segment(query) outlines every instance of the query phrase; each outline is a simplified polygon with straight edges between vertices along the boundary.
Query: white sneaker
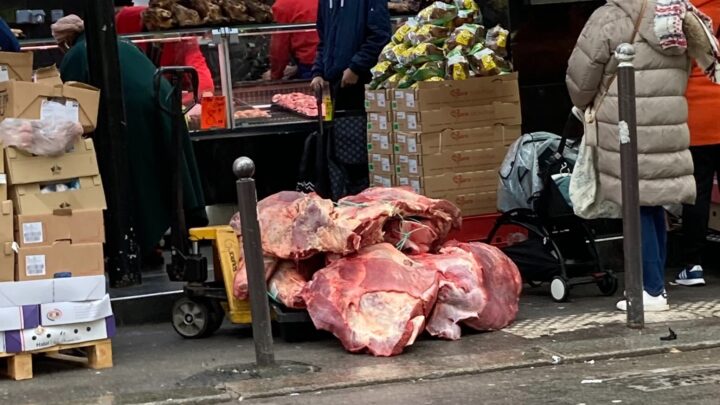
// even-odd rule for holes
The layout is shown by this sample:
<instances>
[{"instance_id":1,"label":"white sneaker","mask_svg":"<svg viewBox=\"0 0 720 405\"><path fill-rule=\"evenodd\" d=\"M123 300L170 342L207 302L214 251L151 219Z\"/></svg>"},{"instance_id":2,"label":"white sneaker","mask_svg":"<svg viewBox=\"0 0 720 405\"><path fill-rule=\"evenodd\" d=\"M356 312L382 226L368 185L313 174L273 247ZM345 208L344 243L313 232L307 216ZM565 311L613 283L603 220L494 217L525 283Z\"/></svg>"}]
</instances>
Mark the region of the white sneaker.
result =
<instances>
[{"instance_id":1,"label":"white sneaker","mask_svg":"<svg viewBox=\"0 0 720 405\"><path fill-rule=\"evenodd\" d=\"M670 308L667 301L667 294L664 290L663 293L656 297L652 296L645 291L643 291L643 303L645 312L658 312L669 311ZM627 311L627 300L621 300L616 305L617 309L623 311Z\"/></svg>"}]
</instances>

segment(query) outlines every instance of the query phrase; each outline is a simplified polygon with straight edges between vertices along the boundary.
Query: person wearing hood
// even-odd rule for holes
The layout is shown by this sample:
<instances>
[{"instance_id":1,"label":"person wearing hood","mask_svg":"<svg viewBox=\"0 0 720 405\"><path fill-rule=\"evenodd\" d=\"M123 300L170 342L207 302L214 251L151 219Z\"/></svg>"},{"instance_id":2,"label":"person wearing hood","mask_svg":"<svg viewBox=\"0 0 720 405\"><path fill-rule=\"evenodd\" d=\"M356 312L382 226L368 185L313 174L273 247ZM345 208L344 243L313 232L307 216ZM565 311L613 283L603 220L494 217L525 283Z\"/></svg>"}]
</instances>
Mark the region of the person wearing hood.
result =
<instances>
[{"instance_id":1,"label":"person wearing hood","mask_svg":"<svg viewBox=\"0 0 720 405\"><path fill-rule=\"evenodd\" d=\"M641 216L644 301L645 311L663 311L669 309L664 283L666 255L666 219L663 205L693 204L696 196L692 157L689 150L688 108L685 96L691 64L691 57L695 58L712 80L716 80L717 41L706 36L710 21L686 0L608 0L607 4L597 9L586 24L569 61L566 82L574 106L583 110L592 105L596 111L597 132L596 159L599 199L620 210L622 200L620 166L620 140L618 132L618 92L616 76L618 63L614 56L615 49L622 43L633 42L635 50L634 65L636 72L637 133ZM616 307L621 310L627 310L627 300L621 300Z\"/></svg>"},{"instance_id":2,"label":"person wearing hood","mask_svg":"<svg viewBox=\"0 0 720 405\"><path fill-rule=\"evenodd\" d=\"M706 243L711 200L714 176L720 173L720 128L717 123L717 115L720 110L720 88L707 81L703 71L697 65L693 67L688 86L687 95L689 111L690 145L694 166L694 175L697 186L697 198L694 205L683 206L682 241L682 250L684 267L677 275L675 280L678 285L691 286L705 285L704 273L701 261L701 255ZM715 29L720 21L720 0L694 0L691 2L715 22Z\"/></svg>"},{"instance_id":3,"label":"person wearing hood","mask_svg":"<svg viewBox=\"0 0 720 405\"><path fill-rule=\"evenodd\" d=\"M170 117L160 109L154 86L154 77L156 68L147 56L131 43L119 39L117 43L127 130L124 134L112 134L116 136L126 136L129 167L130 184L134 192L131 208L137 231L138 243L144 255L143 264L161 264L154 249L170 226L171 214L170 166L168 149L172 133ZM61 48L66 51L60 67L62 80L89 83L90 77L83 20L73 14L62 18L51 26L53 36ZM204 226L208 223L202 186L189 135L185 132L183 139L184 169L181 174L183 185L185 210L188 227ZM159 95L166 109L170 109L171 84L163 79Z\"/></svg>"},{"instance_id":4,"label":"person wearing hood","mask_svg":"<svg viewBox=\"0 0 720 405\"><path fill-rule=\"evenodd\" d=\"M371 79L370 69L375 65L384 46L391 40L391 22L386 0L319 0L317 23L319 42L312 72L313 79L312 86L316 91L322 88L324 82L329 82L334 95L334 110L364 110L364 87Z\"/></svg>"}]
</instances>

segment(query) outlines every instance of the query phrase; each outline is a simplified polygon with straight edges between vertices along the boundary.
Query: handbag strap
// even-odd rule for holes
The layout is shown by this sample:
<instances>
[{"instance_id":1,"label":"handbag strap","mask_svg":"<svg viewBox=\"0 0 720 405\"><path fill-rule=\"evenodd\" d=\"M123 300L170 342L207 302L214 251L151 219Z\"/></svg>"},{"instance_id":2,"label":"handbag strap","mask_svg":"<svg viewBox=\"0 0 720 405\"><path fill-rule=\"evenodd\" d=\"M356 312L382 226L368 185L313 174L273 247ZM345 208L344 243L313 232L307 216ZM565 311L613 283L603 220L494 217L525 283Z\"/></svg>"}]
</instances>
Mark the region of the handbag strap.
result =
<instances>
[{"instance_id":1,"label":"handbag strap","mask_svg":"<svg viewBox=\"0 0 720 405\"><path fill-rule=\"evenodd\" d=\"M648 0L643 0L640 12L638 16L635 21L633 33L631 39L629 43L634 44L638 36L641 23L647 7ZM617 70L612 76L605 91L601 94L596 103L594 103L593 110L596 111L599 109L608 93L617 76Z\"/></svg>"}]
</instances>

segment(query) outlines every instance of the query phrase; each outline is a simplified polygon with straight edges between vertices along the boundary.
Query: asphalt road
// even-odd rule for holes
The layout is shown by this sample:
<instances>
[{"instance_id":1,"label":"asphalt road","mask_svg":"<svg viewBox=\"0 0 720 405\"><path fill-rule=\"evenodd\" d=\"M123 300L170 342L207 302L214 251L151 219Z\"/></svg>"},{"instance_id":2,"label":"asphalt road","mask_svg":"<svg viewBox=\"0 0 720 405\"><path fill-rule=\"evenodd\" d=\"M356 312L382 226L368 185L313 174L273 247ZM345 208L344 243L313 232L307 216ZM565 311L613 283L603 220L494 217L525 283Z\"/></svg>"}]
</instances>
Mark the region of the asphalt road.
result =
<instances>
[{"instance_id":1,"label":"asphalt road","mask_svg":"<svg viewBox=\"0 0 720 405\"><path fill-rule=\"evenodd\" d=\"M297 404L330 405L343 404L352 405L395 404L432 405L453 404L619 404L718 404L720 391L720 349L684 352L635 358L562 365L424 381L417 381L360 388L245 401L243 403L271 405Z\"/></svg>"}]
</instances>

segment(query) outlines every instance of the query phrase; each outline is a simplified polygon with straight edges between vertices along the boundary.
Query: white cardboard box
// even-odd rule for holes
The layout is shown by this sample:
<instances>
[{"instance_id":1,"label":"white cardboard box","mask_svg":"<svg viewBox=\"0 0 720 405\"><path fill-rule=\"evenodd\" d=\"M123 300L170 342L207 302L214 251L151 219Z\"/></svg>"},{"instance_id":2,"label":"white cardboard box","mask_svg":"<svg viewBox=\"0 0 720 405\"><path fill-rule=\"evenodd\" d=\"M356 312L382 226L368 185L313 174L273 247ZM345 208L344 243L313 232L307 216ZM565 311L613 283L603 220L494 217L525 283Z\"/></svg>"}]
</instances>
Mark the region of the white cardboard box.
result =
<instances>
[{"instance_id":1,"label":"white cardboard box","mask_svg":"<svg viewBox=\"0 0 720 405\"><path fill-rule=\"evenodd\" d=\"M0 332L0 353L4 353L6 352L5 341L5 332Z\"/></svg>"},{"instance_id":2,"label":"white cardboard box","mask_svg":"<svg viewBox=\"0 0 720 405\"><path fill-rule=\"evenodd\" d=\"M101 300L106 296L106 285L105 276L89 276L87 277L79 277L59 278L53 279L54 289L53 300L41 303L60 302L77 302Z\"/></svg>"},{"instance_id":3,"label":"white cardboard box","mask_svg":"<svg viewBox=\"0 0 720 405\"><path fill-rule=\"evenodd\" d=\"M36 305L46 303L54 302L53 285L53 280L33 280L35 281L13 282L6 282L0 283L0 308L15 307L19 307L25 305ZM102 298L103 294L97 298Z\"/></svg>"},{"instance_id":4,"label":"white cardboard box","mask_svg":"<svg viewBox=\"0 0 720 405\"><path fill-rule=\"evenodd\" d=\"M41 326L31 329L22 330L9 332L5 332L5 350L9 353L15 353L31 351L43 349L58 345L63 345L80 343L109 338L115 336L115 321L113 316L103 319L91 322L65 325Z\"/></svg>"},{"instance_id":5,"label":"white cardboard box","mask_svg":"<svg viewBox=\"0 0 720 405\"><path fill-rule=\"evenodd\" d=\"M90 322L106 318L112 315L112 311L109 294L100 300L81 302L60 302L44 304L40 305L40 324L44 326L63 325L77 323Z\"/></svg>"},{"instance_id":6,"label":"white cardboard box","mask_svg":"<svg viewBox=\"0 0 720 405\"><path fill-rule=\"evenodd\" d=\"M40 307L37 305L24 305L26 306L14 307L0 308L0 332L25 329L34 328L40 325Z\"/></svg>"}]
</instances>

